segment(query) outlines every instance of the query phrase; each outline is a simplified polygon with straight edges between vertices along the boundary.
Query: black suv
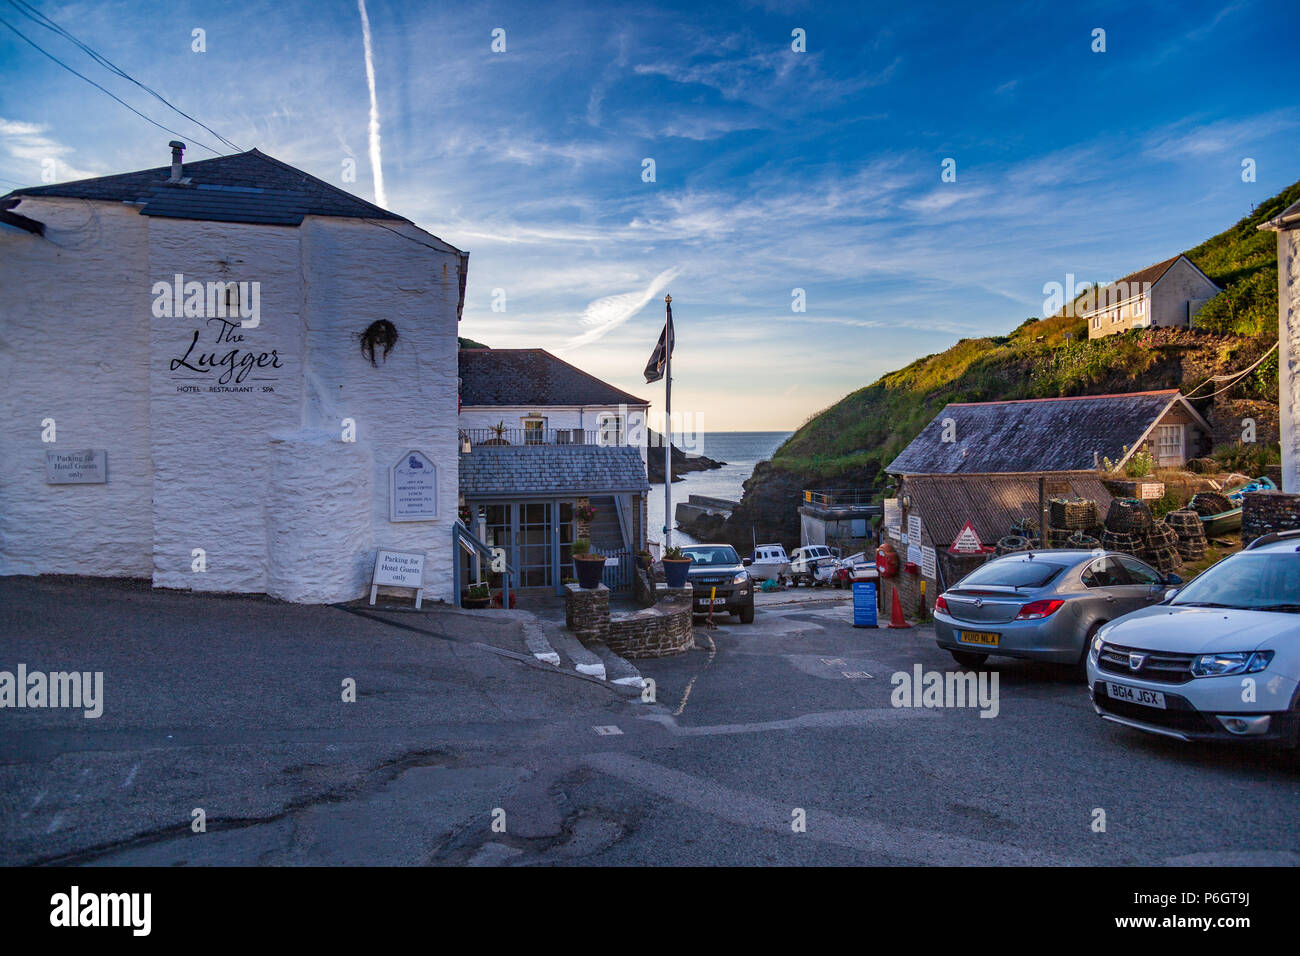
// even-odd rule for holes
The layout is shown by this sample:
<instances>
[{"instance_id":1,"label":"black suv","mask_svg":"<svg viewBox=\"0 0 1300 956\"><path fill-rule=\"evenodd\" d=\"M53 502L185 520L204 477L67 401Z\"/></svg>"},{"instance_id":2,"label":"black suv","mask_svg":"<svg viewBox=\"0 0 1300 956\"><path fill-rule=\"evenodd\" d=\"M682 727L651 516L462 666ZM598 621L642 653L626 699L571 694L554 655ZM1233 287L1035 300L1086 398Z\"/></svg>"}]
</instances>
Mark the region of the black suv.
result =
<instances>
[{"instance_id":1,"label":"black suv","mask_svg":"<svg viewBox=\"0 0 1300 956\"><path fill-rule=\"evenodd\" d=\"M688 573L688 579L694 590L694 609L696 613L707 613L711 606L715 611L738 614L742 623L752 623L754 619L754 584L746 569L748 558L744 562L729 544L694 544L681 546L682 556L692 560Z\"/></svg>"}]
</instances>

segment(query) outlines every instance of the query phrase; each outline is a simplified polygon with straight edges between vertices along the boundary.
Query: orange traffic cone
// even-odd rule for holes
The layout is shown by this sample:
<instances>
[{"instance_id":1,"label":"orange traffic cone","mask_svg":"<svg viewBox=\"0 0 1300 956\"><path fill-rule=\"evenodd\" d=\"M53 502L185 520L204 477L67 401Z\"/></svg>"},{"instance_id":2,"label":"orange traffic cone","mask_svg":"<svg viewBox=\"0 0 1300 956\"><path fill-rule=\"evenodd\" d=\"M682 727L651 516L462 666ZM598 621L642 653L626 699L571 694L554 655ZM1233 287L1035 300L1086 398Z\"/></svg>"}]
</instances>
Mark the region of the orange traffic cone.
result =
<instances>
[{"instance_id":1,"label":"orange traffic cone","mask_svg":"<svg viewBox=\"0 0 1300 956\"><path fill-rule=\"evenodd\" d=\"M903 629L910 628L911 625L906 622L899 597L897 588L891 589L892 597L891 617L889 627L895 629Z\"/></svg>"}]
</instances>

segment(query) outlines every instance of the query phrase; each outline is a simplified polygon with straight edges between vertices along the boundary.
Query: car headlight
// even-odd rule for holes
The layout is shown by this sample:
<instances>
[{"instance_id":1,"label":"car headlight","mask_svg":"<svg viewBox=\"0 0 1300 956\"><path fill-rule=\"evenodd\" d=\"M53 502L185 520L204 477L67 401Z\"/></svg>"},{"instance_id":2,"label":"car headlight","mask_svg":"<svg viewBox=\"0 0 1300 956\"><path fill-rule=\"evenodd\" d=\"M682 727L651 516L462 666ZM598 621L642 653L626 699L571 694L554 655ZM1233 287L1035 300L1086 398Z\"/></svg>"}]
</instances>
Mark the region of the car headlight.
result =
<instances>
[{"instance_id":1,"label":"car headlight","mask_svg":"<svg viewBox=\"0 0 1300 956\"><path fill-rule=\"evenodd\" d=\"M1090 652L1092 657L1095 659L1099 656L1101 650L1104 645L1104 642L1099 632L1094 638L1092 643Z\"/></svg>"},{"instance_id":2,"label":"car headlight","mask_svg":"<svg viewBox=\"0 0 1300 956\"><path fill-rule=\"evenodd\" d=\"M1226 676L1242 673L1253 673L1265 669L1273 658L1274 651L1269 650L1252 652L1234 652L1202 655L1192 660L1191 671L1195 677Z\"/></svg>"},{"instance_id":3,"label":"car headlight","mask_svg":"<svg viewBox=\"0 0 1300 956\"><path fill-rule=\"evenodd\" d=\"M732 585L744 585L748 580L748 572L741 572L734 577L732 581Z\"/></svg>"}]
</instances>

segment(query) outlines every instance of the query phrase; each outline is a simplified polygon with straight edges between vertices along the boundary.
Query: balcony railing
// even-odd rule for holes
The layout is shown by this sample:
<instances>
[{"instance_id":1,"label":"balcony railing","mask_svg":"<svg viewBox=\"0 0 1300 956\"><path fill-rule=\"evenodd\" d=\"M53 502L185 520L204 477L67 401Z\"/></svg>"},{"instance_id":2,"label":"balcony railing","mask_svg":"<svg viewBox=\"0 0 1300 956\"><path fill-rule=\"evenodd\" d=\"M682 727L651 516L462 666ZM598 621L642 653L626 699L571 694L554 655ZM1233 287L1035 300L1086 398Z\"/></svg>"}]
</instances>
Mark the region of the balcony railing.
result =
<instances>
[{"instance_id":1,"label":"balcony railing","mask_svg":"<svg viewBox=\"0 0 1300 956\"><path fill-rule=\"evenodd\" d=\"M554 429L492 428L461 428L460 433L461 440L468 439L472 446L515 445L618 445L623 436L615 430Z\"/></svg>"},{"instance_id":2,"label":"balcony railing","mask_svg":"<svg viewBox=\"0 0 1300 956\"><path fill-rule=\"evenodd\" d=\"M824 509L835 508L851 508L871 505L878 492L872 489L831 489L819 491L809 490L804 491L804 504Z\"/></svg>"}]
</instances>

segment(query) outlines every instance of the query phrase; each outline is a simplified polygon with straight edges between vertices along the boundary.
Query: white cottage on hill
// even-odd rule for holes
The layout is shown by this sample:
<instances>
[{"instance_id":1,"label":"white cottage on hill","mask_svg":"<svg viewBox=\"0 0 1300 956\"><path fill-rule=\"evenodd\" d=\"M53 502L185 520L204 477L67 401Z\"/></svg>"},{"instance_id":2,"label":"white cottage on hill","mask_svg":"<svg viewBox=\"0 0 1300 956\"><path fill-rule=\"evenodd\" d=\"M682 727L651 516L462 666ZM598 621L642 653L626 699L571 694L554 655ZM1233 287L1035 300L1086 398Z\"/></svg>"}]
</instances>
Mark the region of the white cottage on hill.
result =
<instances>
[{"instance_id":1,"label":"white cottage on hill","mask_svg":"<svg viewBox=\"0 0 1300 956\"><path fill-rule=\"evenodd\" d=\"M427 551L425 597L451 599L451 524L457 516L457 326L464 299L468 255L397 216L255 150L184 165L176 142L170 166L69 183L14 190L0 204L0 574L60 573L150 578L156 587L256 593L307 603L349 600L366 593L377 547ZM414 454L426 482L424 498L405 514L393 514L390 468Z\"/></svg>"}]
</instances>

